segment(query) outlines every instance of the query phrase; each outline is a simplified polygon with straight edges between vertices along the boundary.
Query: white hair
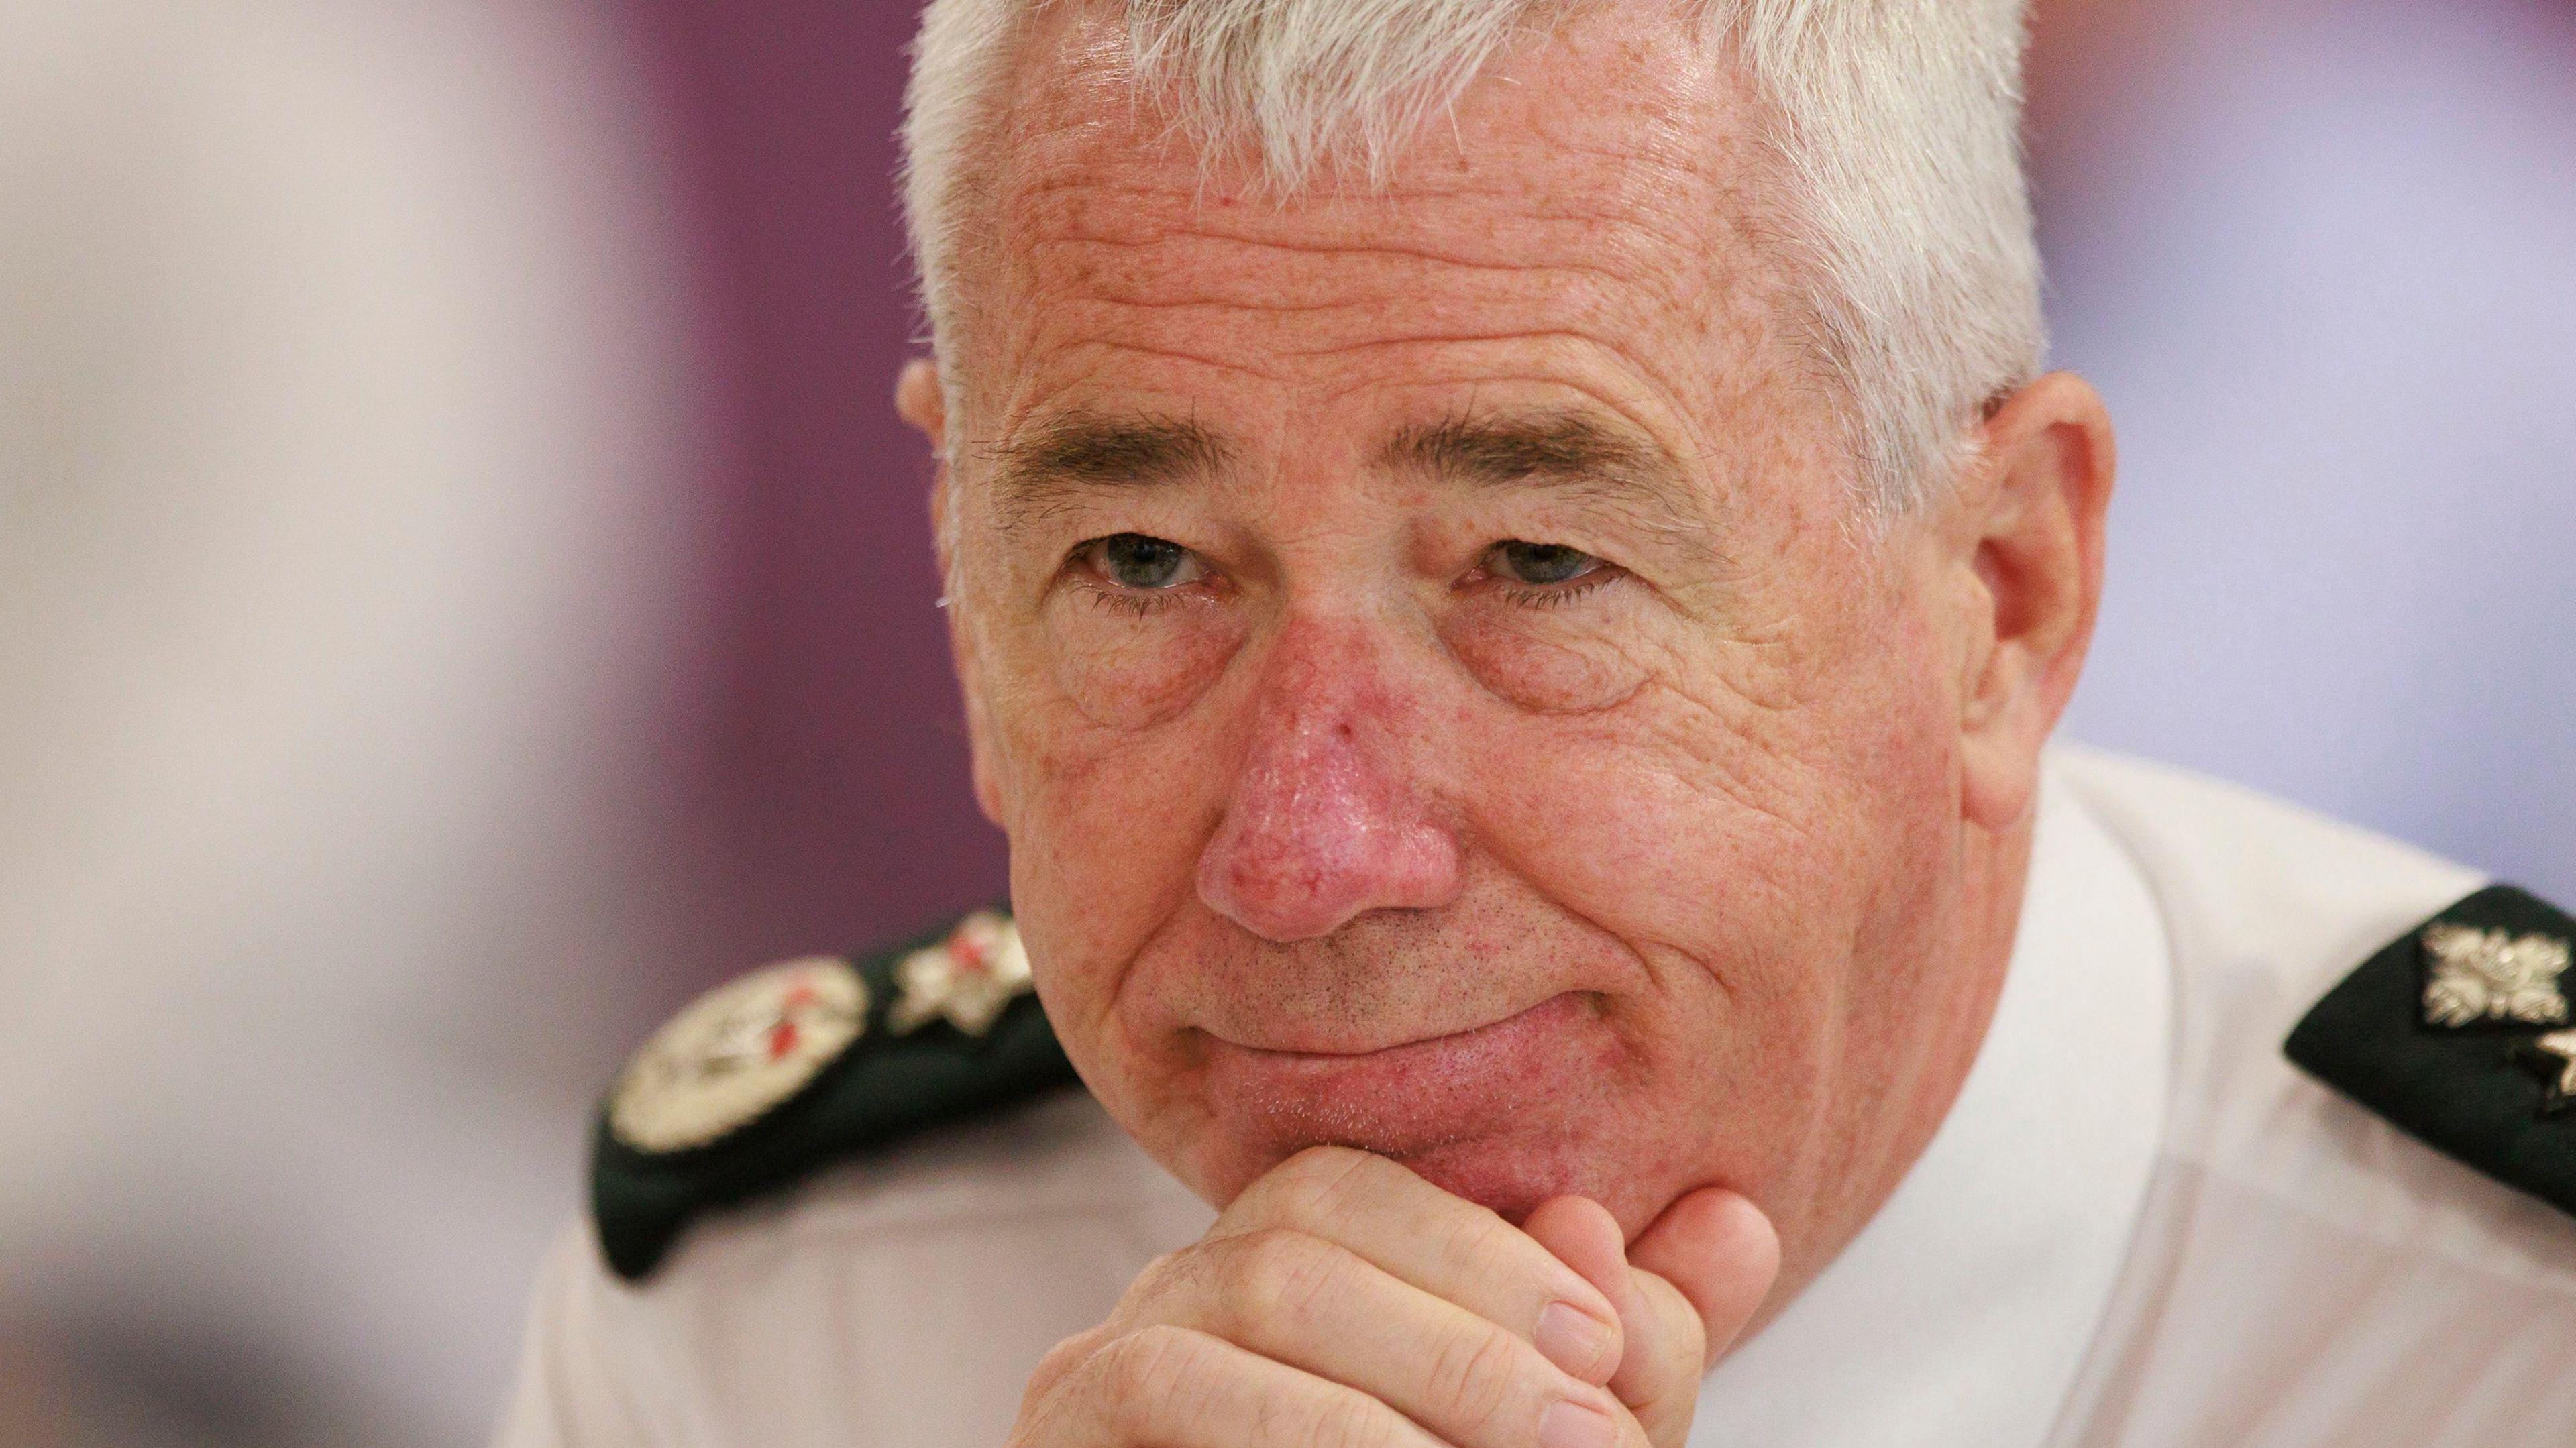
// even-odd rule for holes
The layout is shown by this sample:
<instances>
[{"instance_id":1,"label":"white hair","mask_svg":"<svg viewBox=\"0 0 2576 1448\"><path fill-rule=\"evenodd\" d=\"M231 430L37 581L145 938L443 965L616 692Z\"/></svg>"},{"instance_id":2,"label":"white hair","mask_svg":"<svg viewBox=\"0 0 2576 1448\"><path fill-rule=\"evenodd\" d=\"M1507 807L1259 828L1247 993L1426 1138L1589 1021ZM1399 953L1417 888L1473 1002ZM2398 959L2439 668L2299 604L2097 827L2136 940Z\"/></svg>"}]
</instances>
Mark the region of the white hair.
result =
<instances>
[{"instance_id":1,"label":"white hair","mask_svg":"<svg viewBox=\"0 0 2576 1448\"><path fill-rule=\"evenodd\" d=\"M1885 516L1937 493L1960 462L1980 410L2038 372L2045 350L2037 256L2019 146L2026 0L1681 0L1704 15L1712 43L1731 42L1770 118L1770 143L1794 183L1787 240L1810 291L1821 361L1847 394L1846 429L1865 503ZM1379 174L1421 120L1454 102L1499 48L1582 0L1113 0L1125 6L1130 56L1139 77L1174 88L1211 141L1248 143L1277 182L1292 189L1326 158L1344 156ZM959 182L1017 26L1056 0L931 0L917 45L906 129L906 206L934 338L954 331Z\"/></svg>"}]
</instances>

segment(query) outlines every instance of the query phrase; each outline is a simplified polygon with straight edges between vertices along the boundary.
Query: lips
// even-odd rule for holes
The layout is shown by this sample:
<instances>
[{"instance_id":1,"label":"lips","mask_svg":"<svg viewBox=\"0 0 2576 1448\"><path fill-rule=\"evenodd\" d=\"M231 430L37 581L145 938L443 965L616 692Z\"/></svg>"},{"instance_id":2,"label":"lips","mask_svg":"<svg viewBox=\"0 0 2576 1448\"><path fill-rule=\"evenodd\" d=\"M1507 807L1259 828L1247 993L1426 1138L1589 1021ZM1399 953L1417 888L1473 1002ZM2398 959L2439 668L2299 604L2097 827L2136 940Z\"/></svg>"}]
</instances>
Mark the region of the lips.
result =
<instances>
[{"instance_id":1,"label":"lips","mask_svg":"<svg viewBox=\"0 0 2576 1448\"><path fill-rule=\"evenodd\" d=\"M1555 1117L1565 1095L1598 1081L1613 1043L1588 994L1565 993L1491 1024L1376 1049L1343 1051L1265 1049L1207 1037L1204 1081L1208 1105L1237 1144L1273 1155L1328 1141L1404 1157L1480 1137L1518 1134L1537 1117Z\"/></svg>"}]
</instances>

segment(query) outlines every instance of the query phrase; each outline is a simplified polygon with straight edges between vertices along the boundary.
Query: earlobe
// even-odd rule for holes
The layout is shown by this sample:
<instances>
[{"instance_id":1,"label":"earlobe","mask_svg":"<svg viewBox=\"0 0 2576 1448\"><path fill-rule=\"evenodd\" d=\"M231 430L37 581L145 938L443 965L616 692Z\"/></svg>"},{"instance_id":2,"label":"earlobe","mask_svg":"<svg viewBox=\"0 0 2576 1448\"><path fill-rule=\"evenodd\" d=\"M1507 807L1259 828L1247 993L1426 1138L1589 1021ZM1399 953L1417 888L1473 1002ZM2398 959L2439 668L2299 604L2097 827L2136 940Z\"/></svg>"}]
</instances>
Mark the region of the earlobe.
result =
<instances>
[{"instance_id":1,"label":"earlobe","mask_svg":"<svg viewBox=\"0 0 2576 1448\"><path fill-rule=\"evenodd\" d=\"M2105 520L2117 463L2110 423L2098 393L2073 374L2055 372L2014 393L1983 425L1985 487L1976 492L1972 565L1982 596L1971 629L1970 667L1962 698L1963 809L1969 821L1994 832L2010 828L2025 816L2035 792L2040 754L2073 690L2092 636L2103 578Z\"/></svg>"},{"instance_id":2,"label":"earlobe","mask_svg":"<svg viewBox=\"0 0 2576 1448\"><path fill-rule=\"evenodd\" d=\"M929 359L915 359L906 363L899 375L895 395L896 410L903 419L926 437L935 452L945 458L946 438L945 396L937 363Z\"/></svg>"}]
</instances>

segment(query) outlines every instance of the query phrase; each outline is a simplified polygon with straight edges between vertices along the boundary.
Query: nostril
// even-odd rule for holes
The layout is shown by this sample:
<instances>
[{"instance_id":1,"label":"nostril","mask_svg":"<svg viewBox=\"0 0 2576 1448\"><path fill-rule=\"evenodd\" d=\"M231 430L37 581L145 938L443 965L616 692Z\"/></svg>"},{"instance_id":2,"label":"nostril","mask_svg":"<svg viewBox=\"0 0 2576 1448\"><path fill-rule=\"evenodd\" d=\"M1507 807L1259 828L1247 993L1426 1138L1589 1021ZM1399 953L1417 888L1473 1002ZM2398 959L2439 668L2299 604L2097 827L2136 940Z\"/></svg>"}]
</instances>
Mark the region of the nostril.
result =
<instances>
[{"instance_id":1,"label":"nostril","mask_svg":"<svg viewBox=\"0 0 2576 1448\"><path fill-rule=\"evenodd\" d=\"M1197 872L1199 893L1208 906L1265 939L1283 942L1319 937L1372 910L1435 908L1455 897L1462 871L1457 843L1447 831L1384 792L1306 788L1274 794L1256 791L1240 796L1209 842Z\"/></svg>"}]
</instances>

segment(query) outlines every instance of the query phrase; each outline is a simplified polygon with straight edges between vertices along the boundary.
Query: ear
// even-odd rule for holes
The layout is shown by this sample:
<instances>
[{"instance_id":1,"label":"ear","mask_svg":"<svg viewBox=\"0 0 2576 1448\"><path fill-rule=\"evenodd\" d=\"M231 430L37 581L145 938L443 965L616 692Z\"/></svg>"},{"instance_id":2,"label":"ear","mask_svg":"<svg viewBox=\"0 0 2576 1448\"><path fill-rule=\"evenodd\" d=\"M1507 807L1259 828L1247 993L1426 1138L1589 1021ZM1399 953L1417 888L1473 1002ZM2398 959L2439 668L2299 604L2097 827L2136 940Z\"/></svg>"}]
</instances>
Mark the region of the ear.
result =
<instances>
[{"instance_id":1,"label":"ear","mask_svg":"<svg viewBox=\"0 0 2576 1448\"><path fill-rule=\"evenodd\" d=\"M957 602L960 586L954 549L953 480L946 444L945 394L935 361L917 359L907 363L899 376L894 400L898 414L930 442L937 466L930 499L931 520L943 593L940 606L947 613L953 661L965 707L974 793L981 811L999 828L1001 817L991 754L991 731L976 668L976 643Z\"/></svg>"},{"instance_id":2,"label":"ear","mask_svg":"<svg viewBox=\"0 0 2576 1448\"><path fill-rule=\"evenodd\" d=\"M2042 377L2008 398L1982 426L1982 453L1964 497L1966 564L1974 579L1962 691L1963 811L1970 822L1999 833L2025 816L2035 794L2040 754L2077 682L2096 622L2104 573L2105 523L2116 470L2116 447L2106 408L2090 385L2068 372Z\"/></svg>"},{"instance_id":3,"label":"ear","mask_svg":"<svg viewBox=\"0 0 2576 1448\"><path fill-rule=\"evenodd\" d=\"M934 451L944 459L946 454L945 396L937 363L928 359L915 359L906 363L899 375L895 396L896 410L900 416L928 439Z\"/></svg>"}]
</instances>

